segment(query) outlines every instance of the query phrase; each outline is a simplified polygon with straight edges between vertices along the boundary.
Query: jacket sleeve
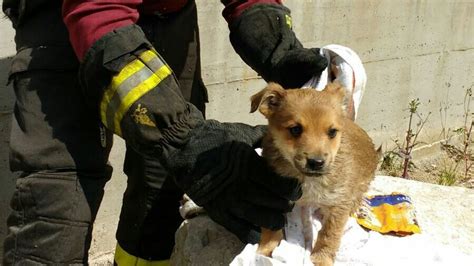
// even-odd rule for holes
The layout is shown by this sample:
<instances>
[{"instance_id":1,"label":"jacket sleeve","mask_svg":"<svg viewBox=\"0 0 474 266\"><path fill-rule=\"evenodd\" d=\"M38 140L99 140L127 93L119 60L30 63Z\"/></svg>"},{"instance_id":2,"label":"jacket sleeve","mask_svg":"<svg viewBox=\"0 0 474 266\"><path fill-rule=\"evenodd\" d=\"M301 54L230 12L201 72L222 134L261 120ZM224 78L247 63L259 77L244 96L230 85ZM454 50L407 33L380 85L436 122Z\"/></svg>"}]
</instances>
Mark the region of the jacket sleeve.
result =
<instances>
[{"instance_id":1,"label":"jacket sleeve","mask_svg":"<svg viewBox=\"0 0 474 266\"><path fill-rule=\"evenodd\" d=\"M241 15L241 13L250 7L256 4L275 4L282 5L282 1L280 0L221 0L221 3L225 5L225 7L222 13L223 16L229 24L231 23Z\"/></svg>"},{"instance_id":2,"label":"jacket sleeve","mask_svg":"<svg viewBox=\"0 0 474 266\"><path fill-rule=\"evenodd\" d=\"M86 53L91 46L104 35L120 28L134 24L139 19L138 7L142 1L138 0L128 0L118 1L110 0L106 1L80 0L63 0L62 13L64 22L68 29L71 43L79 60L82 61Z\"/></svg>"},{"instance_id":3,"label":"jacket sleeve","mask_svg":"<svg viewBox=\"0 0 474 266\"><path fill-rule=\"evenodd\" d=\"M106 127L125 139L137 151L144 154L153 153L157 145L161 147L163 142L178 142L186 137L189 130L202 120L202 116L196 108L185 101L181 93L173 72L163 59L154 49L139 26L135 23L138 19L138 11L141 1L128 0L124 1L90 1L66 0L63 4L63 18L70 34L71 43L81 63L79 70L79 80L86 102L90 108L98 111L102 122Z\"/></svg>"}]
</instances>

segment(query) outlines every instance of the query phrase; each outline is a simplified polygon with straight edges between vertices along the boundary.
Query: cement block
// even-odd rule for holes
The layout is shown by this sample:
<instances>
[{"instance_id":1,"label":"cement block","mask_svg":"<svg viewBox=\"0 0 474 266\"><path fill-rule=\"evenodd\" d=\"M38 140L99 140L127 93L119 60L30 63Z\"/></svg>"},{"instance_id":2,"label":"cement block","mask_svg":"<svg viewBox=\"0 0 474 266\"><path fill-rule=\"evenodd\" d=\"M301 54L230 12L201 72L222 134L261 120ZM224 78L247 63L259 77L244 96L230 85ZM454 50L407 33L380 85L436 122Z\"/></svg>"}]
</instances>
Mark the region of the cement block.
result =
<instances>
[{"instance_id":1,"label":"cement block","mask_svg":"<svg viewBox=\"0 0 474 266\"><path fill-rule=\"evenodd\" d=\"M385 195L393 193L401 193L409 196L412 200L413 206L416 212L416 218L421 229L421 233L401 238L389 234L383 235L369 230L370 235L356 225L362 234L348 233L349 229L345 231L339 252L336 256L336 265L418 265L420 261L429 262L435 261L441 265L470 265L473 256L472 249L474 234L474 224L470 218L474 212L472 205L474 195L470 189L465 188L441 186L393 177L383 176L376 176L369 189L368 195ZM212 221L207 215L203 214L184 221L178 230L176 236L177 242L171 260L174 265L228 265L243 249L245 245L232 234L221 226ZM399 246L392 244L407 245L415 250L411 255L404 252L393 252L392 249L403 250L403 246ZM378 253L386 254L397 263L382 257ZM358 260L347 261L349 255L355 256ZM441 253L435 254L430 248L434 248ZM261 265L280 265L276 264L261 263ZM415 255L420 255L423 260L419 260ZM447 197L451 200L440 200ZM377 245L385 245L383 249ZM451 260L457 260L454 264ZM428 250L425 245L429 245Z\"/></svg>"}]
</instances>

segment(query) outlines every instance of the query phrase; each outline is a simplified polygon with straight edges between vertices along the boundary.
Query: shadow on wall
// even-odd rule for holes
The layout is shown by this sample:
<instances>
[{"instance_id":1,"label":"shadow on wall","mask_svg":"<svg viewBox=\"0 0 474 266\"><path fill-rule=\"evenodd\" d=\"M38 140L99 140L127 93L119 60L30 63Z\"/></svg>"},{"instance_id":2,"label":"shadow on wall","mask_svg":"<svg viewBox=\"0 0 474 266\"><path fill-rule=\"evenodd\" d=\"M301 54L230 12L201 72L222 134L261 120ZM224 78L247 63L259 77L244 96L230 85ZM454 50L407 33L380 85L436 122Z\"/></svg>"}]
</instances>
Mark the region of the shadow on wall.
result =
<instances>
[{"instance_id":1,"label":"shadow on wall","mask_svg":"<svg viewBox=\"0 0 474 266\"><path fill-rule=\"evenodd\" d=\"M3 242L7 232L6 221L10 211L9 202L15 186L15 175L10 172L8 160L9 150L9 141L11 126L11 122L14 100L14 93L11 85L6 86L8 73L11 61L11 58L0 58L0 262L2 261L3 253Z\"/></svg>"}]
</instances>

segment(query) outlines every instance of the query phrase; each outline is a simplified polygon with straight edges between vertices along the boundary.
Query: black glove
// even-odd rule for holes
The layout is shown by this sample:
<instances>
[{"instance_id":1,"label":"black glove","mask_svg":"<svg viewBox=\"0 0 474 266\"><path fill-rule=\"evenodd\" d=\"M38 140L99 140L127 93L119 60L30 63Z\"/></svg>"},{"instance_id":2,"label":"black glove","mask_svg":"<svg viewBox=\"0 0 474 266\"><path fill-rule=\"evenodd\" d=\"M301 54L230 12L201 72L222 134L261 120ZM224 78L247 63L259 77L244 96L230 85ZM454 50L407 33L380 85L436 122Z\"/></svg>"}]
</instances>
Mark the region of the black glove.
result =
<instances>
[{"instance_id":1,"label":"black glove","mask_svg":"<svg viewBox=\"0 0 474 266\"><path fill-rule=\"evenodd\" d=\"M253 127L243 124L220 123L212 120L208 120L192 131L186 144L180 148L172 151L164 158L181 186L194 201L205 208L211 218L235 234L244 242L257 243L259 239L258 228L263 227L275 230L283 227L285 220L284 213L291 211L295 201L301 196L301 188L299 182L294 178L278 176L270 170L264 159L257 155L254 148L260 141L266 129L264 126Z\"/></svg>"},{"instance_id":2,"label":"black glove","mask_svg":"<svg viewBox=\"0 0 474 266\"><path fill-rule=\"evenodd\" d=\"M294 201L301 196L301 189L297 180L292 178L280 177L269 170L263 159L258 156L252 148L261 140L266 127L253 127L242 124L221 123L210 120L205 120L197 108L184 100L171 70L157 52L152 49L139 28L135 26L121 28L104 36L89 50L81 67L80 76L88 101L99 108L101 119L105 126L125 139L128 145L141 154L159 159L175 177L178 185L198 204L206 208L210 216L245 241L258 241L258 235L255 229L259 226L275 229L280 228L284 225L284 213L290 211Z\"/></svg>"},{"instance_id":3,"label":"black glove","mask_svg":"<svg viewBox=\"0 0 474 266\"><path fill-rule=\"evenodd\" d=\"M242 14L229 24L230 32L230 40L235 50L243 60L267 81L274 81L286 88L295 88L300 87L312 77L319 74L327 67L328 63L325 57L321 56L318 48L307 49L303 47L296 37L291 27L291 23L290 10L282 5L270 4L255 4L242 12Z\"/></svg>"}]
</instances>

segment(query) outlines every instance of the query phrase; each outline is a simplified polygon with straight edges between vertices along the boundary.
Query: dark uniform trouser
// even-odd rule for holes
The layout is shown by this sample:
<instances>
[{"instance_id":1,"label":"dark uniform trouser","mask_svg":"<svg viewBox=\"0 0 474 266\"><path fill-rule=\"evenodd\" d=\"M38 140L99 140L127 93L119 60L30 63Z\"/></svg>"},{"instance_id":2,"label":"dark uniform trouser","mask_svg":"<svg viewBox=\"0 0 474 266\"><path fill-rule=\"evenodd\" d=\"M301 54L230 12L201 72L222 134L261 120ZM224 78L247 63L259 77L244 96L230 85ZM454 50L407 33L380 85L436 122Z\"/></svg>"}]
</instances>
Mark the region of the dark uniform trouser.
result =
<instances>
[{"instance_id":1,"label":"dark uniform trouser","mask_svg":"<svg viewBox=\"0 0 474 266\"><path fill-rule=\"evenodd\" d=\"M11 203L13 211L8 219L9 233L5 241L4 264L32 265L39 264L87 264L87 255L91 239L92 225L102 198L104 186L111 176L111 167L106 164L111 145L111 135L107 133L106 147L102 146L99 116L86 107L77 80L77 69L47 68L38 68L17 72L13 67L13 78L16 101L11 137L11 168L16 171L21 171ZM117 234L118 243L128 254L151 260L161 260L169 257L174 241L174 232L181 221L178 211L178 201L182 194L157 161L140 157L131 149L127 149L124 169L128 178ZM207 96L200 75L199 46L196 11L194 1L190 2L184 10L175 15L142 17L139 22L147 36L177 75L184 96L203 111ZM16 35L38 38L43 33L24 27ZM49 60L66 60L57 56ZM34 18L41 21L40 14ZM50 14L44 14L50 19Z\"/></svg>"}]
</instances>

